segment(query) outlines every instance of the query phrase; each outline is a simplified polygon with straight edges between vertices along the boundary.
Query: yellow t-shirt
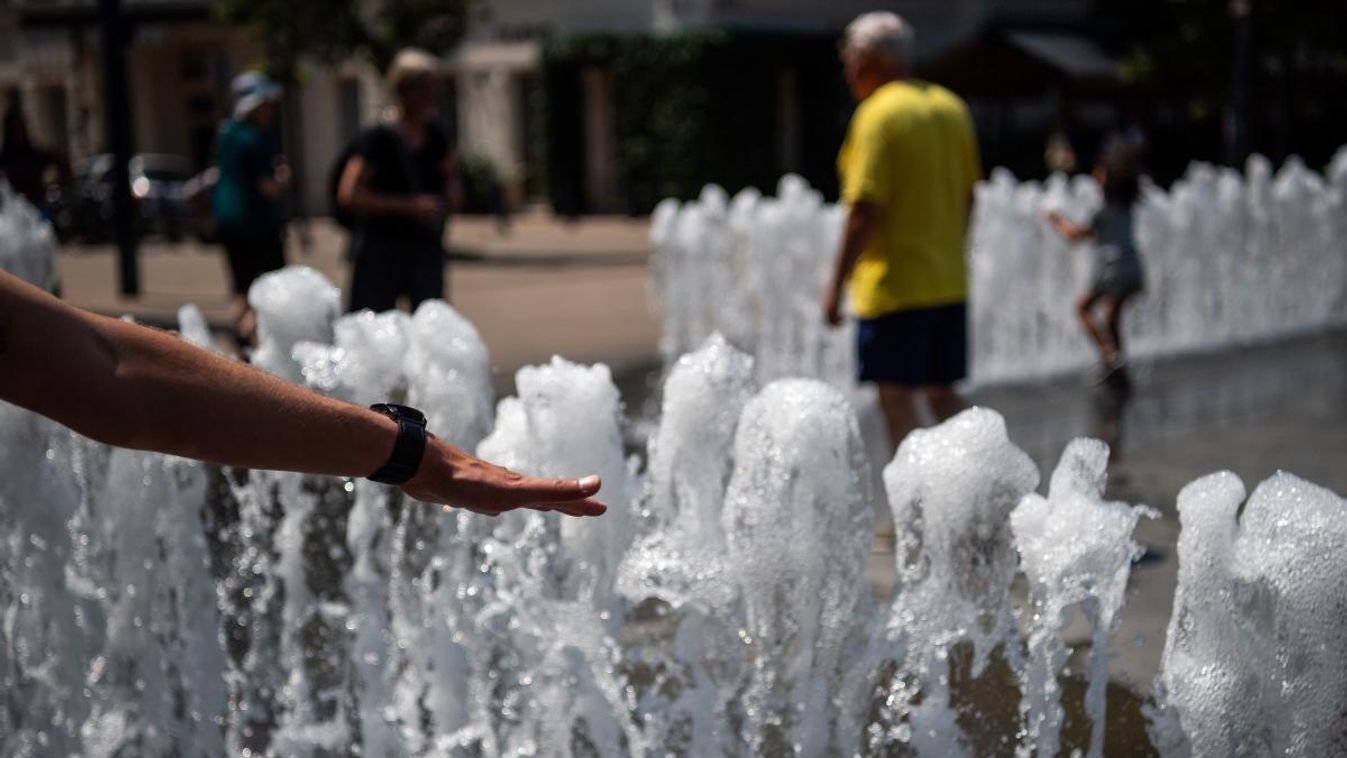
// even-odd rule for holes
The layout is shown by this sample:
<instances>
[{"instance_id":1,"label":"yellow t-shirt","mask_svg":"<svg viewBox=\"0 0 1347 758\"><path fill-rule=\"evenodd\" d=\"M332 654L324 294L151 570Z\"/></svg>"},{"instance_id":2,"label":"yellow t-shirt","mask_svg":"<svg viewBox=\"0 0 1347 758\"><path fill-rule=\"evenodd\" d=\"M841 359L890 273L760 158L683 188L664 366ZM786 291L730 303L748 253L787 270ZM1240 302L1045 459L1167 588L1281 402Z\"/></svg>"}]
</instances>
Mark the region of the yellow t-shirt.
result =
<instances>
[{"instance_id":1,"label":"yellow t-shirt","mask_svg":"<svg viewBox=\"0 0 1347 758\"><path fill-rule=\"evenodd\" d=\"M937 85L915 81L894 81L881 86L857 106L837 160L843 202L869 201L880 208L876 231L850 275L849 286L852 308L858 317L869 319L900 310L941 306L965 301L967 295L965 237L969 197L981 174L975 135L966 105L956 95Z\"/></svg>"}]
</instances>

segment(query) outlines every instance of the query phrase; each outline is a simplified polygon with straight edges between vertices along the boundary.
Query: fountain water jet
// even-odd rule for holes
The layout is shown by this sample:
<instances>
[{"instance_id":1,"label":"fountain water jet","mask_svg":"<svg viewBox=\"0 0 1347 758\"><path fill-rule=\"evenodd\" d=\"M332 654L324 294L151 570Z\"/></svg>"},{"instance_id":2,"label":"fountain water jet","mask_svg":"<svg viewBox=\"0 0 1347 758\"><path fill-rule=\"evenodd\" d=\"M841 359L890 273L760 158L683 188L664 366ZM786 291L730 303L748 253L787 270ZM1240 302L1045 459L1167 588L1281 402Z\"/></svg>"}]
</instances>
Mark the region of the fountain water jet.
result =
<instances>
[{"instance_id":1,"label":"fountain water jet","mask_svg":"<svg viewBox=\"0 0 1347 758\"><path fill-rule=\"evenodd\" d=\"M1092 628L1088 690L1085 695L1085 710L1092 723L1088 755L1092 758L1102 757L1105 716L1105 690L1108 674L1108 643L1122 605L1132 561L1141 553L1130 537L1140 516L1159 517L1153 510L1103 500L1109 447L1095 439L1076 439L1066 448L1052 477L1047 498L1030 492L1010 515L1010 523L1020 554L1020 564L1031 585L1027 664L1020 673L1024 698L1020 707L1028 731L1019 755L1057 755L1060 744L1059 735L1064 716L1058 682L1069 651L1063 637L1071 607L1080 605Z\"/></svg>"},{"instance_id":2,"label":"fountain water jet","mask_svg":"<svg viewBox=\"0 0 1347 758\"><path fill-rule=\"evenodd\" d=\"M1347 551L1347 500L1290 474L1279 473L1260 484L1246 503L1243 482L1227 471L1194 481L1180 492L1179 581L1156 689L1159 707L1151 712L1153 740L1165 756L1256 754L1298 756L1341 755L1347 748L1343 707L1347 700L1347 634L1342 623L1347 606L1347 565L1338 559Z\"/></svg>"},{"instance_id":3,"label":"fountain water jet","mask_svg":"<svg viewBox=\"0 0 1347 758\"><path fill-rule=\"evenodd\" d=\"M1288 335L1347 325L1347 258L1340 254L1347 227L1347 145L1319 175L1292 157L1276 172L1262 156L1252 156L1243 174L1197 162L1168 191L1146 185L1136 213L1135 231L1147 271L1147 290L1130 309L1124 340L1132 356L1142 359L1267 341ZM820 300L841 236L842 207L826 203L796 175L781 179L774 199L747 188L727 201L724 190L711 184L699 199L685 203L662 201L651 223L653 286L661 308L666 362L692 349L713 331L754 356L760 381L789 376L814 376L848 388L854 378L851 327L833 331L822 325ZM1093 354L1075 319L1073 298L1087 283L1090 245L1067 245L1040 217L1049 208L1083 222L1103 200L1092 177L1054 175L1045 182L1021 181L999 168L977 188L969 244L971 382L975 384L1045 379L1089 367Z\"/></svg>"}]
</instances>

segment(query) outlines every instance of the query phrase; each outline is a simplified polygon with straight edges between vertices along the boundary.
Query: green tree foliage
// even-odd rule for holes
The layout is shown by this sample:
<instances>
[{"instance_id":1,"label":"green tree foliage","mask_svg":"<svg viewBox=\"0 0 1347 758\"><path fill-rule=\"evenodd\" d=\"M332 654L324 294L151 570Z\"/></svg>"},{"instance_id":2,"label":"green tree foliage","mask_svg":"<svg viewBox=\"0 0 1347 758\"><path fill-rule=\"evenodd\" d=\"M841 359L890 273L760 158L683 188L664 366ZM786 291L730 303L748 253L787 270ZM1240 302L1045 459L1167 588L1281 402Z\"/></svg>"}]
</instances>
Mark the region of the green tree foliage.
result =
<instances>
[{"instance_id":1,"label":"green tree foliage","mask_svg":"<svg viewBox=\"0 0 1347 758\"><path fill-rule=\"evenodd\" d=\"M445 53L456 44L463 32L470 0L387 0L369 12L356 0L215 0L214 12L225 23L253 27L268 49L270 72L281 81L292 81L296 75L296 64L301 57L310 56L329 61L364 54L378 67L384 67L397 50L406 46L417 46L436 54Z\"/></svg>"},{"instance_id":2,"label":"green tree foliage","mask_svg":"<svg viewBox=\"0 0 1347 758\"><path fill-rule=\"evenodd\" d=\"M465 30L470 0L393 0L384 4L366 28L366 40L371 57L376 66L382 69L399 49L409 46L417 47L435 54L447 53L459 41Z\"/></svg>"},{"instance_id":3,"label":"green tree foliage","mask_svg":"<svg viewBox=\"0 0 1347 758\"><path fill-rule=\"evenodd\" d=\"M831 193L835 183L833 161L851 106L844 90L833 37L829 35L768 34L710 29L685 31L672 35L589 33L553 36L544 47L541 114L546 143L548 192L556 209L563 214L586 212L583 183L585 167L581 81L584 70L597 69L609 77L620 211L645 214L663 197L691 198L709 181L734 191L750 185L771 192L780 173L777 150L781 111L778 88L782 74L796 75L801 149L799 170L813 185Z\"/></svg>"},{"instance_id":4,"label":"green tree foliage","mask_svg":"<svg viewBox=\"0 0 1347 758\"><path fill-rule=\"evenodd\" d=\"M1256 148L1278 157L1294 151L1319 159L1344 139L1339 126L1347 115L1340 89L1347 83L1347 25L1341 24L1342 0L1095 0L1096 14L1113 33L1116 51L1124 57L1128 79L1162 98L1179 105L1192 122L1217 122L1232 106L1237 60L1237 8L1248 8L1250 28L1248 62L1249 87Z\"/></svg>"}]
</instances>

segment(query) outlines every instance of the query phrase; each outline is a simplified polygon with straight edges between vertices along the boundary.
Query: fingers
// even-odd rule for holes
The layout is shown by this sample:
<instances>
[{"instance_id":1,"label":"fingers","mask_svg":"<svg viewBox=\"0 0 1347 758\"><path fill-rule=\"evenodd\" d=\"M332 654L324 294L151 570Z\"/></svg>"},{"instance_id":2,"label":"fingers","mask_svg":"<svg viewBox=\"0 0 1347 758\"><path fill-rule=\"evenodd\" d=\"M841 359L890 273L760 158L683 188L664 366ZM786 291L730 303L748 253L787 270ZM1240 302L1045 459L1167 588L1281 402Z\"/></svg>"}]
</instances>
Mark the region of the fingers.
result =
<instances>
[{"instance_id":1,"label":"fingers","mask_svg":"<svg viewBox=\"0 0 1347 758\"><path fill-rule=\"evenodd\" d=\"M558 512L566 515L579 517L590 516L599 516L606 512L607 508L606 504L590 498L568 502L536 502L505 506L498 508L486 508L469 505L453 506L446 504L441 505L442 510L447 513L457 509L462 509L481 515L497 517L505 512L521 508L547 512Z\"/></svg>"},{"instance_id":2,"label":"fingers","mask_svg":"<svg viewBox=\"0 0 1347 758\"><path fill-rule=\"evenodd\" d=\"M601 489L601 479L597 476L592 475L579 479L547 479L531 477L524 477L516 483L514 488L517 494L527 502L522 507L547 511L555 511L574 516L599 516L608 509L605 504L590 497Z\"/></svg>"},{"instance_id":3,"label":"fingers","mask_svg":"<svg viewBox=\"0 0 1347 758\"><path fill-rule=\"evenodd\" d=\"M589 516L599 516L606 512L607 506L600 501L590 498L581 500L562 503L545 503L526 506L535 509L560 512L567 515L580 517Z\"/></svg>"},{"instance_id":4,"label":"fingers","mask_svg":"<svg viewBox=\"0 0 1347 758\"><path fill-rule=\"evenodd\" d=\"M573 516L597 516L606 512L608 506L592 497L601 489L600 477L591 475L578 479L557 479L523 476L492 465L486 465L466 468L468 475L457 481L460 492L451 492L441 487L419 487L404 488L404 492L417 499L444 504L486 515L493 515L520 508L558 512Z\"/></svg>"},{"instance_id":5,"label":"fingers","mask_svg":"<svg viewBox=\"0 0 1347 758\"><path fill-rule=\"evenodd\" d=\"M528 501L550 503L578 500L595 494L601 489L601 479L597 476L592 475L579 479L549 479L533 477L523 477L516 482L513 488L520 497Z\"/></svg>"}]
</instances>

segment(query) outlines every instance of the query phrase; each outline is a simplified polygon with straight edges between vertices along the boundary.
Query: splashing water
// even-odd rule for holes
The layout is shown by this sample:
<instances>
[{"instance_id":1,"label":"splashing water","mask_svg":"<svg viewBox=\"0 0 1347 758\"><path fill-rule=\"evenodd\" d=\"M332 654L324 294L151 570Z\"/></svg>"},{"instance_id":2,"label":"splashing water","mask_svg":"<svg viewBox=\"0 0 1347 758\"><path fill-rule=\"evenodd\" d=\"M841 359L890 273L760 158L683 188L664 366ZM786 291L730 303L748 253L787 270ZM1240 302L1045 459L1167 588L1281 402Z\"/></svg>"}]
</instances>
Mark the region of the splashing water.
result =
<instances>
[{"instance_id":1,"label":"splashing water","mask_svg":"<svg viewBox=\"0 0 1347 758\"><path fill-rule=\"evenodd\" d=\"M842 223L842 209L829 205L797 175L782 177L776 198L763 198L752 188L739 192L727 206L723 189L709 184L698 200L681 206L667 199L656 210L651 223L653 290L664 312L662 349L667 362L692 349L713 332L721 332L731 343L755 356L756 379L762 384L778 378L806 376L825 379L840 386L851 380L851 328L831 330L822 325L819 298L829 273L828 256L835 250Z\"/></svg>"},{"instance_id":2,"label":"splashing water","mask_svg":"<svg viewBox=\"0 0 1347 758\"><path fill-rule=\"evenodd\" d=\"M199 308L193 304L188 304L180 307L178 314L178 322L182 338L194 345L209 350L215 350L214 341L210 334L209 327L204 316Z\"/></svg>"},{"instance_id":3,"label":"splashing water","mask_svg":"<svg viewBox=\"0 0 1347 758\"><path fill-rule=\"evenodd\" d=\"M858 684L865 681L863 652L872 630L873 601L864 580L865 561L873 538L873 516L866 459L853 412L841 394L818 381L780 380L765 387L745 408L734 441L736 471L727 490L722 518L728 549L728 566L741 593L750 671L742 702L745 713L744 739L751 754L819 755L853 748L861 727L857 722Z\"/></svg>"},{"instance_id":4,"label":"splashing water","mask_svg":"<svg viewBox=\"0 0 1347 758\"><path fill-rule=\"evenodd\" d=\"M0 269L46 291L55 291L59 283L55 259L57 240L52 226L26 198L15 191L7 180L0 178Z\"/></svg>"},{"instance_id":5,"label":"splashing water","mask_svg":"<svg viewBox=\"0 0 1347 758\"><path fill-rule=\"evenodd\" d=\"M1347 258L1340 253L1347 234L1347 147L1342 148L1321 176L1292 157L1276 173L1261 155L1251 158L1243 174L1197 162L1167 191L1147 185L1136 211L1135 232L1146 269L1146 292L1130 305L1123 339L1132 357L1147 358L1249 343L1347 324ZM663 201L651 222L654 282L664 324L662 349L668 362L717 330L754 357L761 381L787 376L814 376L847 388L854 379L852 327L832 331L822 324L820 298L840 240L843 208L825 203L798 176L783 177L773 199L748 188L727 201L724 190L711 184L695 202ZM978 384L1048 378L1090 366L1094 355L1076 320L1072 301L1087 283L1092 245L1065 243L1040 216L1051 208L1084 223L1103 201L1092 177L1054 175L1046 183L1020 182L1002 168L978 186L969 244L971 382Z\"/></svg>"},{"instance_id":6,"label":"splashing water","mask_svg":"<svg viewBox=\"0 0 1347 758\"><path fill-rule=\"evenodd\" d=\"M1158 711L1152 713L1154 741L1166 755L1268 755L1313 756L1342 755L1347 748L1343 707L1347 700L1347 634L1342 623L1347 606L1347 564L1340 560L1347 546L1347 500L1290 474L1279 473L1260 484L1246 503L1243 482L1227 471L1199 479L1180 491L1179 581L1157 684Z\"/></svg>"},{"instance_id":7,"label":"splashing water","mask_svg":"<svg viewBox=\"0 0 1347 758\"><path fill-rule=\"evenodd\" d=\"M883 476L897 529L895 551L898 588L887 619L888 635L906 649L896 660L906 672L893 680L886 702L884 742L911 740L920 755L942 755L958 748L960 729L949 706L950 652L959 644L972 645L974 677L981 675L996 648L1014 652L1009 642L1014 629L1009 590L1015 571L1015 557L1008 516L1017 503L1037 485L1038 473L1028 456L1009 442L1003 419L993 411L975 408L963 412L936 428L914 431L903 442ZM920 691L922 705L909 709L908 696Z\"/></svg>"},{"instance_id":8,"label":"splashing water","mask_svg":"<svg viewBox=\"0 0 1347 758\"><path fill-rule=\"evenodd\" d=\"M340 291L316 270L292 264L277 272L259 277L249 288L248 302L257 314L258 348L250 358L254 365L294 382L302 381L302 368L292 354L292 347L305 340L327 345L333 341L333 323L340 311Z\"/></svg>"},{"instance_id":9,"label":"splashing water","mask_svg":"<svg viewBox=\"0 0 1347 758\"><path fill-rule=\"evenodd\" d=\"M792 379L765 383L753 359L716 337L674 365L644 473L622 455L619 398L606 368L554 361L519 372L519 397L501 400L492 419L487 353L472 325L445 303L425 303L415 315L361 313L337 318L329 286L310 270L289 269L259 279L260 365L350 400L414 398L453 442L529 473L570 476L599 471L611 512L601 520L570 520L531 511L490 519L429 508L369 482L213 467L160 455L107 448L16 408L0 405L0 692L0 753L13 756L416 755L694 756L1011 753L1054 752L1062 705L1052 684L1064 658L1063 611L1079 606L1093 621L1088 714L1097 755L1110 630L1121 611L1138 509L1101 500L1106 446L1087 440L1070 445L1044 498L1033 494L1037 473L994 412L975 408L906 440L883 476L897 525L896 595L877 608L865 579L876 498L853 407L823 381ZM1347 657L1340 621L1347 599L1347 575L1329 557L1347 550L1347 502L1289 474L1267 480L1240 511L1244 488L1227 473L1197 481L1182 493L1179 589L1152 714L1154 741L1166 755L1223 755L1247 749L1306 756L1340 753L1345 679L1331 663ZM970 736L980 707L966 696L1006 668L1022 695L1020 721L988 749ZM1031 586L1027 640L1020 639L1010 590L1018 560Z\"/></svg>"},{"instance_id":10,"label":"splashing water","mask_svg":"<svg viewBox=\"0 0 1347 758\"><path fill-rule=\"evenodd\" d=\"M1064 715L1057 681L1069 653L1064 638L1070 607L1080 605L1092 625L1089 682L1085 697L1085 711L1093 723L1088 754L1092 758L1102 757L1104 731L1109 637L1122 607L1131 563L1141 552L1130 536L1140 516L1159 517L1156 511L1102 500L1109 447L1096 439L1076 439L1068 445L1052 477L1047 498L1030 493L1011 514L1010 522L1021 557L1021 567L1031 584L1031 609L1028 640L1029 661L1021 673L1024 699L1020 705L1028 733L1019 755L1057 755L1060 745L1059 734Z\"/></svg>"}]
</instances>

